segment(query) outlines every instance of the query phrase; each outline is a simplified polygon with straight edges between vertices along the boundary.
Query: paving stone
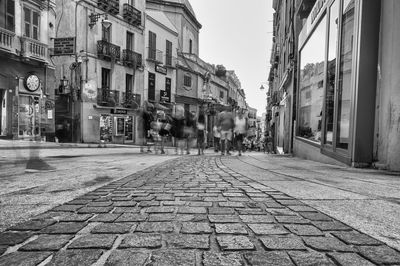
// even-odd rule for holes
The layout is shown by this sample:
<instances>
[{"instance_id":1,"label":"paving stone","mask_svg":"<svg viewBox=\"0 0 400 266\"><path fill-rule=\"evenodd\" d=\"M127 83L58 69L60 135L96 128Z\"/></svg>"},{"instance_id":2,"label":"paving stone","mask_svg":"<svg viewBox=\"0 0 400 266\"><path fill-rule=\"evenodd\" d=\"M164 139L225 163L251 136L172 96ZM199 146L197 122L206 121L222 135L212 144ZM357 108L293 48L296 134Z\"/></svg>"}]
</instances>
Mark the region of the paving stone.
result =
<instances>
[{"instance_id":1,"label":"paving stone","mask_svg":"<svg viewBox=\"0 0 400 266\"><path fill-rule=\"evenodd\" d=\"M203 253L203 265L206 266L216 266L214 265L223 266L241 266L245 265L244 259L242 257L239 253L228 253L208 252L208 251Z\"/></svg>"},{"instance_id":2,"label":"paving stone","mask_svg":"<svg viewBox=\"0 0 400 266\"><path fill-rule=\"evenodd\" d=\"M235 212L235 210L231 208L208 208L209 215L210 214L234 214Z\"/></svg>"},{"instance_id":3,"label":"paving stone","mask_svg":"<svg viewBox=\"0 0 400 266\"><path fill-rule=\"evenodd\" d=\"M85 227L87 225L86 223L70 222L61 222L57 223L41 230L40 233L45 234L75 234Z\"/></svg>"},{"instance_id":4,"label":"paving stone","mask_svg":"<svg viewBox=\"0 0 400 266\"><path fill-rule=\"evenodd\" d=\"M135 207L137 204L137 202L133 201L116 201L111 204L115 207Z\"/></svg>"},{"instance_id":5,"label":"paving stone","mask_svg":"<svg viewBox=\"0 0 400 266\"><path fill-rule=\"evenodd\" d=\"M249 198L243 197L228 197L228 200L232 202L243 202L247 203L249 200Z\"/></svg>"},{"instance_id":6,"label":"paving stone","mask_svg":"<svg viewBox=\"0 0 400 266\"><path fill-rule=\"evenodd\" d=\"M211 202L189 202L189 206L192 207L212 207L213 203Z\"/></svg>"},{"instance_id":7,"label":"paving stone","mask_svg":"<svg viewBox=\"0 0 400 266\"><path fill-rule=\"evenodd\" d=\"M276 216L275 218L279 223L288 224L310 224L310 221L307 220L301 217L297 216Z\"/></svg>"},{"instance_id":8,"label":"paving stone","mask_svg":"<svg viewBox=\"0 0 400 266\"><path fill-rule=\"evenodd\" d=\"M139 202L139 207L147 207L156 206L160 206L160 202L158 201L143 201Z\"/></svg>"},{"instance_id":9,"label":"paving stone","mask_svg":"<svg viewBox=\"0 0 400 266\"><path fill-rule=\"evenodd\" d=\"M297 216L297 213L292 211L288 209L275 209L267 208L266 211L271 214L275 216Z\"/></svg>"},{"instance_id":10,"label":"paving stone","mask_svg":"<svg viewBox=\"0 0 400 266\"><path fill-rule=\"evenodd\" d=\"M241 215L266 215L268 214L261 209L259 208L252 208L250 209L238 209L237 212Z\"/></svg>"},{"instance_id":11,"label":"paving stone","mask_svg":"<svg viewBox=\"0 0 400 266\"><path fill-rule=\"evenodd\" d=\"M352 228L340 222L336 221L313 221L312 224L318 228L323 231L348 231L352 230Z\"/></svg>"},{"instance_id":12,"label":"paving stone","mask_svg":"<svg viewBox=\"0 0 400 266\"><path fill-rule=\"evenodd\" d=\"M71 214L69 215L64 216L58 221L63 222L84 222L93 217L93 214Z\"/></svg>"},{"instance_id":13,"label":"paving stone","mask_svg":"<svg viewBox=\"0 0 400 266\"><path fill-rule=\"evenodd\" d=\"M206 202L222 202L226 201L226 198L222 197L205 197L202 199Z\"/></svg>"},{"instance_id":14,"label":"paving stone","mask_svg":"<svg viewBox=\"0 0 400 266\"><path fill-rule=\"evenodd\" d=\"M288 206L288 208L294 211L299 212L313 212L317 213L317 210L311 207L307 206Z\"/></svg>"},{"instance_id":15,"label":"paving stone","mask_svg":"<svg viewBox=\"0 0 400 266\"><path fill-rule=\"evenodd\" d=\"M172 213L177 209L174 207L166 206L163 206L159 207L150 207L145 210L146 213Z\"/></svg>"},{"instance_id":16,"label":"paving stone","mask_svg":"<svg viewBox=\"0 0 400 266\"><path fill-rule=\"evenodd\" d=\"M53 253L50 252L13 252L0 257L0 265L9 266L32 266L37 265L43 261Z\"/></svg>"},{"instance_id":17,"label":"paving stone","mask_svg":"<svg viewBox=\"0 0 400 266\"><path fill-rule=\"evenodd\" d=\"M36 239L26 244L20 248L19 249L19 250L24 251L55 251L59 250L67 244L73 237L72 235L38 235L40 236Z\"/></svg>"},{"instance_id":18,"label":"paving stone","mask_svg":"<svg viewBox=\"0 0 400 266\"><path fill-rule=\"evenodd\" d=\"M246 206L241 202L220 202L217 204L221 207L239 208L243 208Z\"/></svg>"},{"instance_id":19,"label":"paving stone","mask_svg":"<svg viewBox=\"0 0 400 266\"><path fill-rule=\"evenodd\" d=\"M70 250L60 251L54 255L50 263L45 265L48 266L70 266L74 265L85 266L89 266L96 262L99 259L103 252L102 250L90 249L92 250Z\"/></svg>"},{"instance_id":20,"label":"paving stone","mask_svg":"<svg viewBox=\"0 0 400 266\"><path fill-rule=\"evenodd\" d=\"M196 264L196 256L194 251L192 250L168 250L158 251L158 250L152 252L151 260L151 264L148 265L157 266L195 266Z\"/></svg>"},{"instance_id":21,"label":"paving stone","mask_svg":"<svg viewBox=\"0 0 400 266\"><path fill-rule=\"evenodd\" d=\"M283 205L288 206L293 206L306 205L302 202L297 200L287 199L277 199L278 202Z\"/></svg>"},{"instance_id":22,"label":"paving stone","mask_svg":"<svg viewBox=\"0 0 400 266\"><path fill-rule=\"evenodd\" d=\"M179 234L181 235L175 234L177 235L167 235L166 238L167 243L169 248L186 249L209 249L210 245L209 235L203 235L205 234L200 235L194 234Z\"/></svg>"},{"instance_id":23,"label":"paving stone","mask_svg":"<svg viewBox=\"0 0 400 266\"><path fill-rule=\"evenodd\" d=\"M99 201L95 202L97 201L93 202L89 202L91 203L87 204L88 207L107 207L112 205L114 203L111 201L103 201L97 202Z\"/></svg>"},{"instance_id":24,"label":"paving stone","mask_svg":"<svg viewBox=\"0 0 400 266\"><path fill-rule=\"evenodd\" d=\"M397 251L387 246L361 246L356 248L359 252L359 253L373 262L379 264L400 264L400 252Z\"/></svg>"},{"instance_id":25,"label":"paving stone","mask_svg":"<svg viewBox=\"0 0 400 266\"><path fill-rule=\"evenodd\" d=\"M111 253L111 254L104 265L107 266L124 266L133 265L131 266L138 265L145 265L145 264L147 260L150 256L150 254L133 250L116 250Z\"/></svg>"},{"instance_id":26,"label":"paving stone","mask_svg":"<svg viewBox=\"0 0 400 266\"><path fill-rule=\"evenodd\" d=\"M300 238L292 236L263 236L265 237L260 237L260 241L263 243L264 247L268 250L305 250L307 249L303 242Z\"/></svg>"},{"instance_id":27,"label":"paving stone","mask_svg":"<svg viewBox=\"0 0 400 266\"><path fill-rule=\"evenodd\" d=\"M80 209L79 208L78 213L106 213L110 212L113 208L114 207L84 207Z\"/></svg>"},{"instance_id":28,"label":"paving stone","mask_svg":"<svg viewBox=\"0 0 400 266\"><path fill-rule=\"evenodd\" d=\"M56 207L51 210L53 211L59 212L57 211L65 212L74 212L83 207L85 206L83 205L76 205L64 204L66 205L61 205Z\"/></svg>"},{"instance_id":29,"label":"paving stone","mask_svg":"<svg viewBox=\"0 0 400 266\"><path fill-rule=\"evenodd\" d=\"M56 220L62 217L67 215L71 215L71 213L69 212L59 212L49 211L35 216L31 219L33 220L37 220L50 219L54 219Z\"/></svg>"},{"instance_id":30,"label":"paving stone","mask_svg":"<svg viewBox=\"0 0 400 266\"><path fill-rule=\"evenodd\" d=\"M73 200L72 200L68 202L64 203L67 205L85 205L91 202L91 200L83 200L75 199Z\"/></svg>"},{"instance_id":31,"label":"paving stone","mask_svg":"<svg viewBox=\"0 0 400 266\"><path fill-rule=\"evenodd\" d=\"M333 221L331 220L333 219L326 215L321 213L305 212L301 212L300 215L307 219L311 220L312 221Z\"/></svg>"},{"instance_id":32,"label":"paving stone","mask_svg":"<svg viewBox=\"0 0 400 266\"><path fill-rule=\"evenodd\" d=\"M316 252L290 251L288 253L296 265L313 266L336 266L336 264L327 258L324 254Z\"/></svg>"},{"instance_id":33,"label":"paving stone","mask_svg":"<svg viewBox=\"0 0 400 266\"><path fill-rule=\"evenodd\" d=\"M333 237L303 237L303 239L306 245L318 251L337 251L350 252L354 251L352 247L345 244L337 239Z\"/></svg>"},{"instance_id":34,"label":"paving stone","mask_svg":"<svg viewBox=\"0 0 400 266\"><path fill-rule=\"evenodd\" d=\"M56 221L52 219L48 219L44 220L32 220L18 224L9 228L8 230L13 231L38 231L46 227L55 223L56 223Z\"/></svg>"},{"instance_id":35,"label":"paving stone","mask_svg":"<svg viewBox=\"0 0 400 266\"><path fill-rule=\"evenodd\" d=\"M355 231L350 231L352 232L335 232L331 234L338 238L344 242L348 244L357 245L382 245L382 242L379 241L369 236Z\"/></svg>"},{"instance_id":36,"label":"paving stone","mask_svg":"<svg viewBox=\"0 0 400 266\"><path fill-rule=\"evenodd\" d=\"M335 261L341 265L361 266L372 266L376 265L374 264L355 253L330 253L329 256Z\"/></svg>"},{"instance_id":37,"label":"paving stone","mask_svg":"<svg viewBox=\"0 0 400 266\"><path fill-rule=\"evenodd\" d=\"M162 232L166 233L173 232L174 230L174 224L171 222L142 222L141 224L140 222L136 229L137 232Z\"/></svg>"},{"instance_id":38,"label":"paving stone","mask_svg":"<svg viewBox=\"0 0 400 266\"><path fill-rule=\"evenodd\" d=\"M5 245L12 246L21 243L25 241L33 235L33 233L29 232L6 232L8 231L0 233L0 245L5 246L7 246Z\"/></svg>"},{"instance_id":39,"label":"paving stone","mask_svg":"<svg viewBox=\"0 0 400 266\"><path fill-rule=\"evenodd\" d=\"M233 223L240 222L239 217L234 215L208 215L210 222L215 223Z\"/></svg>"},{"instance_id":40,"label":"paving stone","mask_svg":"<svg viewBox=\"0 0 400 266\"><path fill-rule=\"evenodd\" d=\"M141 209L136 207L115 207L114 211L112 212L115 213L139 213Z\"/></svg>"},{"instance_id":41,"label":"paving stone","mask_svg":"<svg viewBox=\"0 0 400 266\"><path fill-rule=\"evenodd\" d=\"M181 233L188 234L205 234L212 233L212 229L209 224L210 223L198 222L183 222L182 224Z\"/></svg>"},{"instance_id":42,"label":"paving stone","mask_svg":"<svg viewBox=\"0 0 400 266\"><path fill-rule=\"evenodd\" d=\"M121 216L121 214L116 214L112 213L110 214L101 214L95 215L97 216L90 220L90 222L105 222L109 223L114 222L117 218Z\"/></svg>"},{"instance_id":43,"label":"paving stone","mask_svg":"<svg viewBox=\"0 0 400 266\"><path fill-rule=\"evenodd\" d=\"M206 208L204 207L179 207L177 213L186 214L206 214L207 212Z\"/></svg>"},{"instance_id":44,"label":"paving stone","mask_svg":"<svg viewBox=\"0 0 400 266\"><path fill-rule=\"evenodd\" d=\"M121 243L118 248L160 248L162 245L162 236L159 234L151 234L135 233L126 236Z\"/></svg>"},{"instance_id":45,"label":"paving stone","mask_svg":"<svg viewBox=\"0 0 400 266\"><path fill-rule=\"evenodd\" d=\"M177 200L173 201L161 201L162 206L182 206L186 205L186 202L184 201L180 201Z\"/></svg>"},{"instance_id":46,"label":"paving stone","mask_svg":"<svg viewBox=\"0 0 400 266\"><path fill-rule=\"evenodd\" d=\"M149 217L148 221L153 222L170 221L171 221L175 220L176 216L176 214L166 213L164 214L150 214Z\"/></svg>"},{"instance_id":47,"label":"paving stone","mask_svg":"<svg viewBox=\"0 0 400 266\"><path fill-rule=\"evenodd\" d=\"M68 249L85 249L89 248L100 249L111 249L112 246L114 242L117 237L116 235L104 234L91 234L89 235L85 235L73 241L68 247Z\"/></svg>"},{"instance_id":48,"label":"paving stone","mask_svg":"<svg viewBox=\"0 0 400 266\"><path fill-rule=\"evenodd\" d=\"M276 265L283 265L287 266L294 265L286 252L274 251L265 251L263 252L249 252L244 254L244 256L249 263L251 265L255 266Z\"/></svg>"},{"instance_id":49,"label":"paving stone","mask_svg":"<svg viewBox=\"0 0 400 266\"><path fill-rule=\"evenodd\" d=\"M134 230L136 228L137 224L133 223L104 223L106 224L101 224L94 227L91 231L91 233L96 234L124 234L130 232L130 230Z\"/></svg>"},{"instance_id":50,"label":"paving stone","mask_svg":"<svg viewBox=\"0 0 400 266\"><path fill-rule=\"evenodd\" d=\"M300 236L322 236L325 234L313 225L295 224L289 224L284 226L293 233Z\"/></svg>"},{"instance_id":51,"label":"paving stone","mask_svg":"<svg viewBox=\"0 0 400 266\"><path fill-rule=\"evenodd\" d=\"M222 251L235 251L250 250L254 250L255 248L254 244L252 243L248 237L244 236L235 236L225 235L223 236L217 236L217 241Z\"/></svg>"},{"instance_id":52,"label":"paving stone","mask_svg":"<svg viewBox=\"0 0 400 266\"><path fill-rule=\"evenodd\" d=\"M225 224L215 224L215 227L216 233L221 234L248 234L248 233L245 226L241 224L237 223L229 223Z\"/></svg>"},{"instance_id":53,"label":"paving stone","mask_svg":"<svg viewBox=\"0 0 400 266\"><path fill-rule=\"evenodd\" d=\"M279 225L275 224L248 224L248 225L255 234L260 235L278 235L289 234L289 233L286 229Z\"/></svg>"},{"instance_id":54,"label":"paving stone","mask_svg":"<svg viewBox=\"0 0 400 266\"><path fill-rule=\"evenodd\" d=\"M274 223L275 221L273 216L269 215L265 214L267 215L239 215L240 219L244 222L247 223Z\"/></svg>"},{"instance_id":55,"label":"paving stone","mask_svg":"<svg viewBox=\"0 0 400 266\"><path fill-rule=\"evenodd\" d=\"M243 193L231 192L223 192L222 195L226 197L244 197L245 195Z\"/></svg>"},{"instance_id":56,"label":"paving stone","mask_svg":"<svg viewBox=\"0 0 400 266\"><path fill-rule=\"evenodd\" d=\"M115 222L141 222L146 220L148 216L146 215L139 214L133 213L125 213L120 216L120 217L115 220Z\"/></svg>"},{"instance_id":57,"label":"paving stone","mask_svg":"<svg viewBox=\"0 0 400 266\"><path fill-rule=\"evenodd\" d=\"M283 205L276 202L266 202L264 203L267 208L274 208L278 209L281 208L285 208L285 206L283 206Z\"/></svg>"}]
</instances>

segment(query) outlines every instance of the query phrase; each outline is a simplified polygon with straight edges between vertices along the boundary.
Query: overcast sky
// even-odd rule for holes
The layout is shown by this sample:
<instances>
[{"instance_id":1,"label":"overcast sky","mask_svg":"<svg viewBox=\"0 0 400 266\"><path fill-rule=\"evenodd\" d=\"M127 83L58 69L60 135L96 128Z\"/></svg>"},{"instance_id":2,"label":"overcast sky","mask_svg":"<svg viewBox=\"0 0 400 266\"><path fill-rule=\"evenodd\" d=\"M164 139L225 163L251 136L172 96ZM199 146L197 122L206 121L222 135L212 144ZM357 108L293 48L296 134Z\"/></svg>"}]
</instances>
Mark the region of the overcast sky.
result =
<instances>
[{"instance_id":1,"label":"overcast sky","mask_svg":"<svg viewBox=\"0 0 400 266\"><path fill-rule=\"evenodd\" d=\"M265 112L266 98L266 91L260 91L259 89L262 83L267 81L267 76L269 69L270 50L272 45L272 0L189 0L196 14L197 18L202 25L200 33L199 56L205 61L212 64L222 64L229 70L235 70L238 77L246 94L246 101L250 106L258 109L258 116Z\"/></svg>"}]
</instances>

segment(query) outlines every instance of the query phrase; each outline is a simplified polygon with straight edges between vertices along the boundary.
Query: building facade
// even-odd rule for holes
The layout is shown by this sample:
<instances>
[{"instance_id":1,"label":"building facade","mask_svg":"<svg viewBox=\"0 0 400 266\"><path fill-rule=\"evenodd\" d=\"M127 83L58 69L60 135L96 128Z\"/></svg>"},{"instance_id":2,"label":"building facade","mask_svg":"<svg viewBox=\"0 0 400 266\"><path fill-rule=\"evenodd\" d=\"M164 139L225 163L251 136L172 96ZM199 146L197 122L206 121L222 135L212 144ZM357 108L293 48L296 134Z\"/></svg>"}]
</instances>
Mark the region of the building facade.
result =
<instances>
[{"instance_id":1,"label":"building facade","mask_svg":"<svg viewBox=\"0 0 400 266\"><path fill-rule=\"evenodd\" d=\"M289 117L289 125L283 120L283 134L292 134L290 151L301 157L332 163L342 163L358 167L375 165L387 169L400 170L399 149L398 119L399 114L397 100L399 95L396 74L400 61L396 53L391 48L399 44L399 28L394 26L399 22L399 3L394 1L337 0L299 1L286 1L291 7L285 7L281 1L273 1L277 10L286 9L285 13L294 11L294 16L289 16L292 21L279 20L280 27L289 28L293 25L295 51L292 70L293 102L289 102L289 106L292 110ZM271 91L273 100L275 91L280 91L280 87L274 83L282 68L287 69L274 53L274 72L270 78L273 82ZM279 94L275 100L275 106L281 106L284 98ZM286 41L275 40L279 47ZM288 49L287 45L278 49L282 57L282 49ZM280 84L285 84L285 77L283 73ZM273 119L281 114L272 114Z\"/></svg>"},{"instance_id":2,"label":"building facade","mask_svg":"<svg viewBox=\"0 0 400 266\"><path fill-rule=\"evenodd\" d=\"M53 46L52 41L55 29L55 1L23 0L0 0L0 104L0 138L37 140L41 139L53 140L55 135L54 94L55 85L54 72L54 66L50 59L50 53Z\"/></svg>"},{"instance_id":3,"label":"building facade","mask_svg":"<svg viewBox=\"0 0 400 266\"><path fill-rule=\"evenodd\" d=\"M56 55L52 57L57 67L56 74L57 80L62 80L57 95L56 124L59 140L69 142L108 143L106 142L119 143L134 142L137 137L137 130L135 112L140 107L144 94L144 69L143 65L144 45L144 20L145 0L100 0L96 2L86 0L65 2L60 0L57 4L57 13L59 17L55 39L61 43L67 40L72 40L73 50L67 51L61 47L55 47Z\"/></svg>"}]
</instances>

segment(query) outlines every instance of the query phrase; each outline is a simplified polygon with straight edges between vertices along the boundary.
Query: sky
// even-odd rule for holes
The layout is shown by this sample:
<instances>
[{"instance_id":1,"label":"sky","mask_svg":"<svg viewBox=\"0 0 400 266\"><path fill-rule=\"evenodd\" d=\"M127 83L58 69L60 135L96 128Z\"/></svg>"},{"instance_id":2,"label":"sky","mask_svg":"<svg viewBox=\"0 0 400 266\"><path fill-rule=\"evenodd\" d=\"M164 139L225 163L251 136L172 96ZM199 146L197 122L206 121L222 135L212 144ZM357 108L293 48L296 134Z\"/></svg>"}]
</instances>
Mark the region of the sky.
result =
<instances>
[{"instance_id":1,"label":"sky","mask_svg":"<svg viewBox=\"0 0 400 266\"><path fill-rule=\"evenodd\" d=\"M200 30L199 53L200 58L207 62L215 65L220 64L224 65L227 70L234 70L240 81L246 95L246 100L249 106L258 109L257 115L260 116L265 111L266 101L266 90L262 91L258 88L262 85L267 88L267 79L270 65L269 61L272 44L272 0L189 0L194 10L197 19L202 25L202 29Z\"/></svg>"}]
</instances>

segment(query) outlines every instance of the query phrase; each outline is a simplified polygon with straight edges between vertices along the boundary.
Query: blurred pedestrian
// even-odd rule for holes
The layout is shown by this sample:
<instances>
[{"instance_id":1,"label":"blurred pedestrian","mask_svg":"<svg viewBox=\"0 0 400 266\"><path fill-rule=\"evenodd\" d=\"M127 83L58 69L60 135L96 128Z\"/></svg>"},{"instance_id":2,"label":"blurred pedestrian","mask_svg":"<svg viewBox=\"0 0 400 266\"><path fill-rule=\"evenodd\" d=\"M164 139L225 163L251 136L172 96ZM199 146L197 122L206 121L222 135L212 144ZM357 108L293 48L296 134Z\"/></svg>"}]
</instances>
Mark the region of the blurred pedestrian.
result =
<instances>
[{"instance_id":1,"label":"blurred pedestrian","mask_svg":"<svg viewBox=\"0 0 400 266\"><path fill-rule=\"evenodd\" d=\"M221 135L220 139L221 143L221 155L225 155L225 150L227 155L230 155L230 141L232 141L232 136L233 132L232 131L234 127L234 122L232 113L229 111L223 110L218 116L218 125L221 129Z\"/></svg>"},{"instance_id":2,"label":"blurred pedestrian","mask_svg":"<svg viewBox=\"0 0 400 266\"><path fill-rule=\"evenodd\" d=\"M243 141L247 131L247 123L243 113L243 111L240 111L237 117L235 117L235 128L234 126L235 139L238 151L238 155L241 156L242 154L243 149L242 147Z\"/></svg>"},{"instance_id":3,"label":"blurred pedestrian","mask_svg":"<svg viewBox=\"0 0 400 266\"><path fill-rule=\"evenodd\" d=\"M190 154L191 143L195 133L196 127L195 113L193 112L186 112L185 115L185 128L184 128L186 143L186 154Z\"/></svg>"},{"instance_id":4,"label":"blurred pedestrian","mask_svg":"<svg viewBox=\"0 0 400 266\"><path fill-rule=\"evenodd\" d=\"M181 154L183 154L184 146L185 135L184 132L185 122L184 109L182 106L178 105L176 106L175 106L172 118L172 126L171 133L172 135L175 139L175 145L176 149L175 150L176 154L178 154L178 149L180 149Z\"/></svg>"},{"instance_id":5,"label":"blurred pedestrian","mask_svg":"<svg viewBox=\"0 0 400 266\"><path fill-rule=\"evenodd\" d=\"M214 146L214 150L215 152L219 152L220 144L220 136L221 138L220 128L216 125L214 125L213 130Z\"/></svg>"},{"instance_id":6,"label":"blurred pedestrian","mask_svg":"<svg viewBox=\"0 0 400 266\"><path fill-rule=\"evenodd\" d=\"M205 117L203 113L200 113L198 118L196 126L197 130L197 141L198 155L202 154L203 156L204 154L204 144L206 135L205 122Z\"/></svg>"},{"instance_id":7,"label":"blurred pedestrian","mask_svg":"<svg viewBox=\"0 0 400 266\"><path fill-rule=\"evenodd\" d=\"M150 146L153 140L152 138L151 131L151 124L154 120L154 117L153 112L154 106L150 103L146 102L145 101L143 106L139 112L139 126L141 130L140 139L141 137L141 144L140 151L144 153L144 147L148 146L147 147L147 152L151 152Z\"/></svg>"}]
</instances>

